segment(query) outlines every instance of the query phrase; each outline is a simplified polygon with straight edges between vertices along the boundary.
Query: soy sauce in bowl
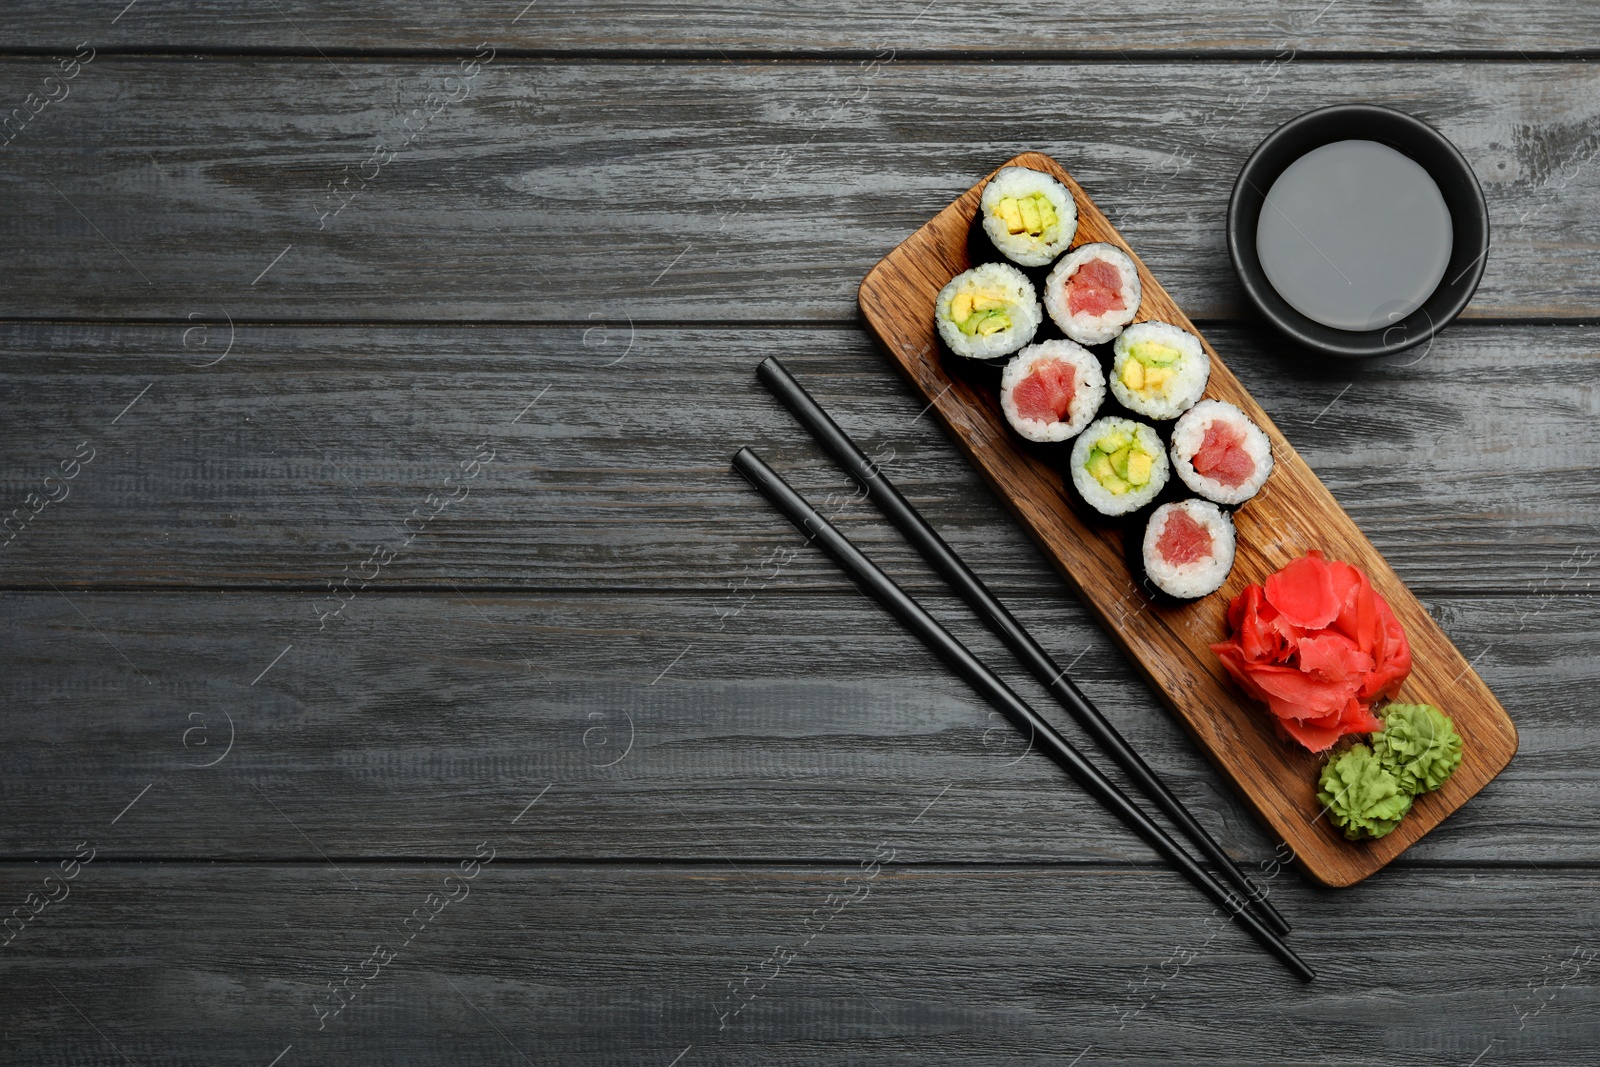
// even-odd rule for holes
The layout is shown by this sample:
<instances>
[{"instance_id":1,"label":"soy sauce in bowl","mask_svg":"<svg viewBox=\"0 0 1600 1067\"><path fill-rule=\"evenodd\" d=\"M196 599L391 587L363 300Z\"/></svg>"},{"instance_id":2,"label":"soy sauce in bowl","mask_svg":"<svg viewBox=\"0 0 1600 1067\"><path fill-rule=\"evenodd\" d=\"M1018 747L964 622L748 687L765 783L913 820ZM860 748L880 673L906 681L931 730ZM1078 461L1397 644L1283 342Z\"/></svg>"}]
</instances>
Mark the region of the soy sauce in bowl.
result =
<instances>
[{"instance_id":1,"label":"soy sauce in bowl","mask_svg":"<svg viewBox=\"0 0 1600 1067\"><path fill-rule=\"evenodd\" d=\"M1243 165L1229 202L1227 244L1244 293L1270 323L1304 349L1337 359L1390 355L1427 341L1465 309L1481 280L1489 249L1489 217L1483 194L1469 163L1446 137L1416 118L1375 104L1342 104L1300 115L1270 134Z\"/></svg>"},{"instance_id":2,"label":"soy sauce in bowl","mask_svg":"<svg viewBox=\"0 0 1600 1067\"><path fill-rule=\"evenodd\" d=\"M1453 222L1438 186L1421 165L1394 149L1374 141L1350 139L1327 144L1300 157L1277 178L1266 195L1256 233L1256 250L1269 283L1293 308L1314 321L1336 329L1358 331L1387 328L1420 308L1442 280L1453 249Z\"/></svg>"}]
</instances>

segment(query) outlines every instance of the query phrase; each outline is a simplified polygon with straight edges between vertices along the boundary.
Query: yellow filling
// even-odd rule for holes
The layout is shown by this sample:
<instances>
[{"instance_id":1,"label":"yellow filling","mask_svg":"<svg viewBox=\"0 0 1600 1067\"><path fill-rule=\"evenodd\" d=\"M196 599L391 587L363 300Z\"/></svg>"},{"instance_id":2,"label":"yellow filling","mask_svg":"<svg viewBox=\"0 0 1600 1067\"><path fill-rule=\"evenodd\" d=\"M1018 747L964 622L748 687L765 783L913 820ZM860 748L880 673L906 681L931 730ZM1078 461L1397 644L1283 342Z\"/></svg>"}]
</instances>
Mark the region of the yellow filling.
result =
<instances>
[{"instance_id":1,"label":"yellow filling","mask_svg":"<svg viewBox=\"0 0 1600 1067\"><path fill-rule=\"evenodd\" d=\"M970 286L956 293L951 303L950 317L963 334L986 336L1008 329L1012 323L1007 311L1010 301L1003 292L978 286Z\"/></svg>"},{"instance_id":2,"label":"yellow filling","mask_svg":"<svg viewBox=\"0 0 1600 1067\"><path fill-rule=\"evenodd\" d=\"M1013 235L1027 234L1032 237L1054 241L1059 223L1059 218L1054 207L1043 193L1032 193L1022 197L1003 197L997 202L994 213L1005 223L1009 233Z\"/></svg>"},{"instance_id":3,"label":"yellow filling","mask_svg":"<svg viewBox=\"0 0 1600 1067\"><path fill-rule=\"evenodd\" d=\"M1094 445L1085 464L1088 471L1107 491L1116 496L1123 495L1135 488L1146 485L1150 481L1155 457L1142 446L1131 434L1113 430L1101 437Z\"/></svg>"},{"instance_id":4,"label":"yellow filling","mask_svg":"<svg viewBox=\"0 0 1600 1067\"><path fill-rule=\"evenodd\" d=\"M1132 391L1147 396L1165 392L1166 384L1175 377L1182 354L1179 350L1156 341L1141 341L1128 346L1126 359L1120 373L1123 384Z\"/></svg>"}]
</instances>

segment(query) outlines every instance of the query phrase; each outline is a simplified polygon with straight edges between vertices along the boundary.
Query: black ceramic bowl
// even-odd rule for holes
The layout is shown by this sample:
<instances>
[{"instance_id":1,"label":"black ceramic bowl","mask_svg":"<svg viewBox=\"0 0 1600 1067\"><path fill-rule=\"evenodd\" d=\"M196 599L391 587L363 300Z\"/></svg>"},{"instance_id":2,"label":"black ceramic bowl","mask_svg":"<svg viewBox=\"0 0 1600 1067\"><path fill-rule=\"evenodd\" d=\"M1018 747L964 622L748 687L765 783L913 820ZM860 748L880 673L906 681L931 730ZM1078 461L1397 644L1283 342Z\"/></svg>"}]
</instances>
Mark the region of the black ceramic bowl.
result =
<instances>
[{"instance_id":1,"label":"black ceramic bowl","mask_svg":"<svg viewBox=\"0 0 1600 1067\"><path fill-rule=\"evenodd\" d=\"M1232 193L1226 227L1229 252L1244 289L1260 312L1285 334L1309 348L1333 357L1362 358L1396 353L1426 341L1461 313L1475 292L1483 273L1489 242L1489 222L1486 202L1471 166L1450 141L1420 119L1377 105L1347 104L1318 109L1295 118L1269 135L1245 163ZM1453 222L1453 250L1442 280L1422 306L1405 318L1382 330L1348 331L1325 326L1294 310L1273 288L1263 270L1254 242L1266 193L1286 168L1306 153L1327 144L1350 139L1373 140L1397 150L1423 167L1437 184Z\"/></svg>"}]
</instances>

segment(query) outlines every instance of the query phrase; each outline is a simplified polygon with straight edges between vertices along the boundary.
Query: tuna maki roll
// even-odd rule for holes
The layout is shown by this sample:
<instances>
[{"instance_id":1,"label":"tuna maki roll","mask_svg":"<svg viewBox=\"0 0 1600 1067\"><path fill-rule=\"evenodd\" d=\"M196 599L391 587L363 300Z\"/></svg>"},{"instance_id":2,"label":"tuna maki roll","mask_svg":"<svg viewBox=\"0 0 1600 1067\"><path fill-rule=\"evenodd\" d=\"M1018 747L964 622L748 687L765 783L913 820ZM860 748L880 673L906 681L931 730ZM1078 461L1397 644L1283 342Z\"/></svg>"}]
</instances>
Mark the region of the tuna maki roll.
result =
<instances>
[{"instance_id":1,"label":"tuna maki roll","mask_svg":"<svg viewBox=\"0 0 1600 1067\"><path fill-rule=\"evenodd\" d=\"M1032 283L1020 269L1007 263L987 263L957 275L936 297L935 322L940 337L955 355L976 359L989 359L1009 355L1030 342L1042 320L1042 313Z\"/></svg>"},{"instance_id":2,"label":"tuna maki roll","mask_svg":"<svg viewBox=\"0 0 1600 1067\"><path fill-rule=\"evenodd\" d=\"M1094 418L1105 398L1105 377L1096 356L1075 343L1063 340L1053 340L1027 346L1007 363L1001 379L1000 400L1003 413L1012 427L1025 439L1043 443L1063 442L1077 435Z\"/></svg>"},{"instance_id":3,"label":"tuna maki roll","mask_svg":"<svg viewBox=\"0 0 1600 1067\"><path fill-rule=\"evenodd\" d=\"M1076 232L1078 223L1077 210L1071 192L1049 175L1026 168L1013 166L1001 169L986 186L981 197L976 221L988 243L1005 258L1023 267L1044 267L1068 249Z\"/></svg>"},{"instance_id":4,"label":"tuna maki roll","mask_svg":"<svg viewBox=\"0 0 1600 1067\"><path fill-rule=\"evenodd\" d=\"M1190 600L1216 592L1227 579L1235 558L1235 533L1232 521L1216 504L1203 500L1189 499L1160 506L1151 514L1142 539L1141 563L1148 582L1162 593L1177 600Z\"/></svg>"},{"instance_id":5,"label":"tuna maki roll","mask_svg":"<svg viewBox=\"0 0 1600 1067\"><path fill-rule=\"evenodd\" d=\"M1209 358L1197 336L1170 324L1154 320L1131 325L1116 339L1110 385L1116 400L1129 410L1155 420L1172 420L1191 407L1201 398L1209 377Z\"/></svg>"},{"instance_id":6,"label":"tuna maki roll","mask_svg":"<svg viewBox=\"0 0 1600 1067\"><path fill-rule=\"evenodd\" d=\"M1189 489L1207 499L1226 506L1238 506L1253 497L1263 486L1274 466L1268 436L1233 404L1215 400L1203 400L1178 418L1172 432L1171 457L1178 476Z\"/></svg>"},{"instance_id":7,"label":"tuna maki roll","mask_svg":"<svg viewBox=\"0 0 1600 1067\"><path fill-rule=\"evenodd\" d=\"M1097 344L1112 340L1134 319L1141 301L1141 287L1133 260L1120 249L1108 243L1092 243L1080 246L1058 262L1044 282L1044 303L1051 318L1067 337L1082 344Z\"/></svg>"},{"instance_id":8,"label":"tuna maki roll","mask_svg":"<svg viewBox=\"0 0 1600 1067\"><path fill-rule=\"evenodd\" d=\"M1093 422L1078 436L1069 462L1072 485L1085 503L1099 514L1110 517L1124 516L1138 510L1156 498L1168 481L1170 468L1166 452L1154 429L1146 424L1119 417L1104 417Z\"/></svg>"}]
</instances>

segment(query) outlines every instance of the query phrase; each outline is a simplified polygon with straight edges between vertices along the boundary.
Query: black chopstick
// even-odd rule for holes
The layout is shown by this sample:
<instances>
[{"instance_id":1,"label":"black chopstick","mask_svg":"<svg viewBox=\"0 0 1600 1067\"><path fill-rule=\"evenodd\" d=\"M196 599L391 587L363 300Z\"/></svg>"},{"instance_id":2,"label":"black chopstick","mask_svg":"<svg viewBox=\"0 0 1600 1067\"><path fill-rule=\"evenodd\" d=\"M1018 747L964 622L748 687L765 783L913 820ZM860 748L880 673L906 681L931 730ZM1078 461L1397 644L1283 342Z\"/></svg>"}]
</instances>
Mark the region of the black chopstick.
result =
<instances>
[{"instance_id":1,"label":"black chopstick","mask_svg":"<svg viewBox=\"0 0 1600 1067\"><path fill-rule=\"evenodd\" d=\"M845 470L864 487L874 501L944 579L949 582L1106 753L1132 778L1137 786L1256 908L1263 920L1280 934L1289 934L1291 927L1248 877L1094 705L1083 694L1043 648L865 454L775 358L769 357L758 367L758 376Z\"/></svg>"},{"instance_id":2,"label":"black chopstick","mask_svg":"<svg viewBox=\"0 0 1600 1067\"><path fill-rule=\"evenodd\" d=\"M1271 930L1261 923L1240 898L1202 867L1090 762L914 600L747 447L734 455L733 466L793 523L837 561L847 574L1012 722L1029 736L1097 801L1114 813L1210 898L1226 910L1299 978L1310 982L1316 973Z\"/></svg>"}]
</instances>

